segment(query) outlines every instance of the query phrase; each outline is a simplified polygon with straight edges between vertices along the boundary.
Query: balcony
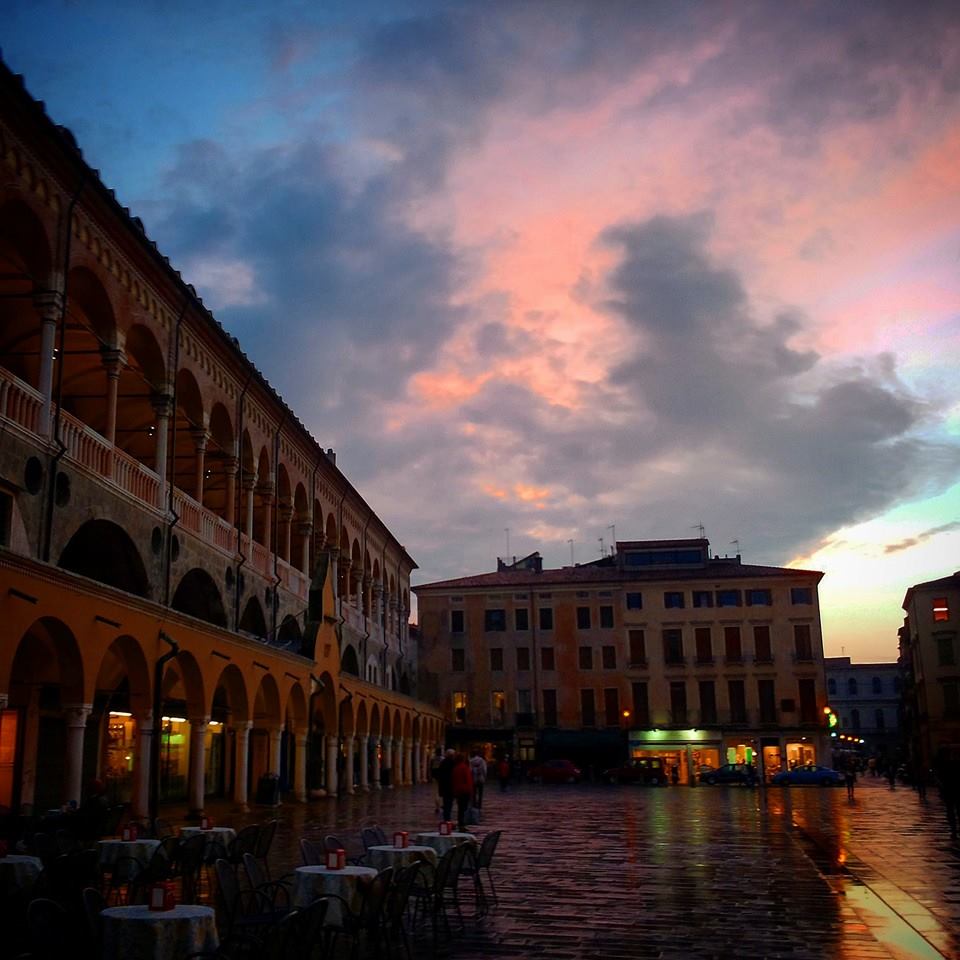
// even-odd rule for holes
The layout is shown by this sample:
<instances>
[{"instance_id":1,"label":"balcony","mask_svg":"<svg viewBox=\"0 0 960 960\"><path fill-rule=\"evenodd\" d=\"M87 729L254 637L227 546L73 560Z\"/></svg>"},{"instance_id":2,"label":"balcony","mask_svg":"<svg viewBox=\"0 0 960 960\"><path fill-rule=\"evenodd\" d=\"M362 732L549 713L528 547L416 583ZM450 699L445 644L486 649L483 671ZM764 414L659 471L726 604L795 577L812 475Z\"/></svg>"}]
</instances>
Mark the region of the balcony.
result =
<instances>
[{"instance_id":1,"label":"balcony","mask_svg":"<svg viewBox=\"0 0 960 960\"><path fill-rule=\"evenodd\" d=\"M774 658L772 653L757 653L754 658L755 663L758 665L768 666L774 664Z\"/></svg>"},{"instance_id":2,"label":"balcony","mask_svg":"<svg viewBox=\"0 0 960 960\"><path fill-rule=\"evenodd\" d=\"M697 655L695 662L696 667L713 667L715 664L715 659L713 655Z\"/></svg>"},{"instance_id":3,"label":"balcony","mask_svg":"<svg viewBox=\"0 0 960 960\"><path fill-rule=\"evenodd\" d=\"M682 668L686 666L687 662L686 656L678 655L667 655L665 658L665 666L668 668Z\"/></svg>"},{"instance_id":4,"label":"balcony","mask_svg":"<svg viewBox=\"0 0 960 960\"><path fill-rule=\"evenodd\" d=\"M535 714L532 712L519 712L515 714L515 724L518 728L535 726Z\"/></svg>"},{"instance_id":5,"label":"balcony","mask_svg":"<svg viewBox=\"0 0 960 960\"><path fill-rule=\"evenodd\" d=\"M795 650L793 653L793 659L794 663L814 663L814 658L812 650Z\"/></svg>"},{"instance_id":6,"label":"balcony","mask_svg":"<svg viewBox=\"0 0 960 960\"><path fill-rule=\"evenodd\" d=\"M648 662L646 658L642 658L636 659L630 661L628 665L630 669L639 669L644 670L648 669Z\"/></svg>"},{"instance_id":7,"label":"balcony","mask_svg":"<svg viewBox=\"0 0 960 960\"><path fill-rule=\"evenodd\" d=\"M734 654L726 654L724 658L724 662L726 666L742 666L745 661L742 653L738 653Z\"/></svg>"}]
</instances>

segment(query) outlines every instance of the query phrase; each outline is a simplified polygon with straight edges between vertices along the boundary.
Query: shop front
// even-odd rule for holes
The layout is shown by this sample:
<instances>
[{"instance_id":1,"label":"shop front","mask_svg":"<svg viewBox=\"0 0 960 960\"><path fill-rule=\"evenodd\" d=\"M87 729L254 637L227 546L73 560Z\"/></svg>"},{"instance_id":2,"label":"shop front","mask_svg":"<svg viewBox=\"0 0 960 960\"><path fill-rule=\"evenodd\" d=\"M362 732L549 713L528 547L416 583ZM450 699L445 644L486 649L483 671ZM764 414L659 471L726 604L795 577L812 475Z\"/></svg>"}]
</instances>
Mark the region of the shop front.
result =
<instances>
[{"instance_id":1,"label":"shop front","mask_svg":"<svg viewBox=\"0 0 960 960\"><path fill-rule=\"evenodd\" d=\"M726 762L725 743L721 730L691 728L666 730L632 730L628 732L629 758L660 758L673 784L694 784L702 767L716 767Z\"/></svg>"}]
</instances>

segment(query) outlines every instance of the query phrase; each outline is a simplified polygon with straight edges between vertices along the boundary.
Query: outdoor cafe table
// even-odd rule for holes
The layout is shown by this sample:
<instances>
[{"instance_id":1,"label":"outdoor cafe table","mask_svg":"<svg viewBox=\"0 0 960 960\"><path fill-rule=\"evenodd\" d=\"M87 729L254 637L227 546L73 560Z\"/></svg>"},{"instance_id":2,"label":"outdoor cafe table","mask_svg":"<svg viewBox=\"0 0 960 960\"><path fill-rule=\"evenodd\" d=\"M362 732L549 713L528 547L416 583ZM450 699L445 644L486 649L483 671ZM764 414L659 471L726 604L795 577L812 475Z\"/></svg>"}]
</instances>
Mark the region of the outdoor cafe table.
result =
<instances>
[{"instance_id":1,"label":"outdoor cafe table","mask_svg":"<svg viewBox=\"0 0 960 960\"><path fill-rule=\"evenodd\" d=\"M143 838L133 841L125 841L117 839L98 840L100 865L111 871L121 857L133 857L144 865L148 863L156 849L160 844L160 840ZM125 877L121 879L130 879L130 877Z\"/></svg>"},{"instance_id":2,"label":"outdoor cafe table","mask_svg":"<svg viewBox=\"0 0 960 960\"><path fill-rule=\"evenodd\" d=\"M298 908L305 907L318 898L330 895L340 896L355 912L359 907L361 898L360 891L360 881L364 879L370 880L376 876L378 871L370 867L349 865L341 869L331 870L324 866L311 866L296 867L296 876L293 899L293 907ZM330 902L326 915L326 921L337 925L341 920L341 904L335 900Z\"/></svg>"},{"instance_id":3,"label":"outdoor cafe table","mask_svg":"<svg viewBox=\"0 0 960 960\"><path fill-rule=\"evenodd\" d=\"M100 912L103 919L103 960L178 960L192 953L214 951L219 947L214 908L203 906L179 904L169 911L153 911L143 905L111 907Z\"/></svg>"},{"instance_id":4,"label":"outdoor cafe table","mask_svg":"<svg viewBox=\"0 0 960 960\"><path fill-rule=\"evenodd\" d=\"M367 848L366 859L368 865L379 871L389 867L399 868L408 866L416 860L425 859L435 865L438 859L437 852L433 847L425 845L409 845L403 848L397 847L391 844L386 845L374 845Z\"/></svg>"},{"instance_id":5,"label":"outdoor cafe table","mask_svg":"<svg viewBox=\"0 0 960 960\"><path fill-rule=\"evenodd\" d=\"M8 854L0 859L0 891L9 896L19 890L27 890L32 887L43 868L43 864L40 859L32 856L17 854Z\"/></svg>"},{"instance_id":6,"label":"outdoor cafe table","mask_svg":"<svg viewBox=\"0 0 960 960\"><path fill-rule=\"evenodd\" d=\"M455 846L466 843L477 843L477 838L473 833L455 831L446 836L435 831L416 834L414 838L418 843L432 847L440 857Z\"/></svg>"},{"instance_id":7,"label":"outdoor cafe table","mask_svg":"<svg viewBox=\"0 0 960 960\"><path fill-rule=\"evenodd\" d=\"M216 851L219 856L225 856L230 845L236 837L236 831L230 827L221 826L204 829L198 826L188 826L180 829L180 835L183 840L202 833L207 839L204 854L205 861L211 859L211 854Z\"/></svg>"}]
</instances>

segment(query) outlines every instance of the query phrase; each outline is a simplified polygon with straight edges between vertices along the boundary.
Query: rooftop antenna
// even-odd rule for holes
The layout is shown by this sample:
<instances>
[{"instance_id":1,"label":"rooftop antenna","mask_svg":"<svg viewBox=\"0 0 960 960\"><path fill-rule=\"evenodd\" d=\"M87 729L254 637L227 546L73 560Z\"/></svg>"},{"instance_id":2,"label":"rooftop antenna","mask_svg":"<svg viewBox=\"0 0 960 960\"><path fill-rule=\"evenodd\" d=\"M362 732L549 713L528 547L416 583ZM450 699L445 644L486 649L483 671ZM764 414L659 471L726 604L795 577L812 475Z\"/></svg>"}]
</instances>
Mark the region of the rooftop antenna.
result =
<instances>
[{"instance_id":1,"label":"rooftop antenna","mask_svg":"<svg viewBox=\"0 0 960 960\"><path fill-rule=\"evenodd\" d=\"M698 524L692 525L692 529L698 530L700 540L705 538L705 529L704 525L701 520Z\"/></svg>"},{"instance_id":2,"label":"rooftop antenna","mask_svg":"<svg viewBox=\"0 0 960 960\"><path fill-rule=\"evenodd\" d=\"M739 539L734 539L730 541L730 545L735 545L736 549L736 554L740 556L740 543Z\"/></svg>"},{"instance_id":3,"label":"rooftop antenna","mask_svg":"<svg viewBox=\"0 0 960 960\"><path fill-rule=\"evenodd\" d=\"M612 524L607 527L611 532L611 539L612 543L611 550L611 555L615 549L616 538L615 533L615 524Z\"/></svg>"},{"instance_id":4,"label":"rooftop antenna","mask_svg":"<svg viewBox=\"0 0 960 960\"><path fill-rule=\"evenodd\" d=\"M571 566L575 566L574 551L574 539L568 539L567 542L570 546L571 562Z\"/></svg>"},{"instance_id":5,"label":"rooftop antenna","mask_svg":"<svg viewBox=\"0 0 960 960\"><path fill-rule=\"evenodd\" d=\"M506 555L505 559L509 562L510 556L510 527L504 528L506 540Z\"/></svg>"},{"instance_id":6,"label":"rooftop antenna","mask_svg":"<svg viewBox=\"0 0 960 960\"><path fill-rule=\"evenodd\" d=\"M600 545L600 556L603 557L605 553L605 548L604 541L603 537L598 537L598 541Z\"/></svg>"}]
</instances>

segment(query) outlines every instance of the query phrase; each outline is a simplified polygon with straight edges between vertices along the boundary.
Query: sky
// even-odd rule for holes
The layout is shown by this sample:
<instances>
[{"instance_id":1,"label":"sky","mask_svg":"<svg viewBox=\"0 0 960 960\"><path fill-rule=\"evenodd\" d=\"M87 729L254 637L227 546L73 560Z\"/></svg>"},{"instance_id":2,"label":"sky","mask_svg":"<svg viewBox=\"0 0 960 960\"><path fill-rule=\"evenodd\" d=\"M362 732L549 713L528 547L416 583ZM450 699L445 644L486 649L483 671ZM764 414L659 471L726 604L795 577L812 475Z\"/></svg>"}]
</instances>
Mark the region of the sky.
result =
<instances>
[{"instance_id":1,"label":"sky","mask_svg":"<svg viewBox=\"0 0 960 960\"><path fill-rule=\"evenodd\" d=\"M289 404L419 564L414 583L491 571L498 557L540 551L548 567L590 561L619 540L697 536L701 523L716 555L740 552L745 562L818 568L826 654L894 661L905 587L960 570L960 8L937 2L682 3L674 2L250 3L166 0L133 4L7 0L0 40L3 56L55 120L73 131L85 155Z\"/></svg>"}]
</instances>

